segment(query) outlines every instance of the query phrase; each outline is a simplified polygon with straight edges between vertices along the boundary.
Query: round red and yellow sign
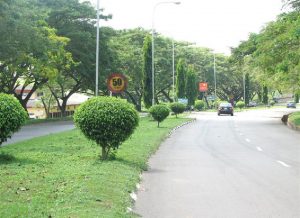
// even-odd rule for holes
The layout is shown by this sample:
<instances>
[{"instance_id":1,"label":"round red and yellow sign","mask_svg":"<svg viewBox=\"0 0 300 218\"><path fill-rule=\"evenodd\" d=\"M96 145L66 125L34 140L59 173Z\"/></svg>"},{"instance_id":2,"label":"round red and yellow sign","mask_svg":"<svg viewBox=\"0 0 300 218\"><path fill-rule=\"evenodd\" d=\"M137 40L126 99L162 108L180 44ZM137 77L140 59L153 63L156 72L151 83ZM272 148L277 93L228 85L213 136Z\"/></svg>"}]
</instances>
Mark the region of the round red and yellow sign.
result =
<instances>
[{"instance_id":1,"label":"round red and yellow sign","mask_svg":"<svg viewBox=\"0 0 300 218\"><path fill-rule=\"evenodd\" d=\"M107 84L109 90L114 93L118 93L122 92L126 89L127 85L127 79L123 74L115 73L113 74L112 74L108 77Z\"/></svg>"}]
</instances>

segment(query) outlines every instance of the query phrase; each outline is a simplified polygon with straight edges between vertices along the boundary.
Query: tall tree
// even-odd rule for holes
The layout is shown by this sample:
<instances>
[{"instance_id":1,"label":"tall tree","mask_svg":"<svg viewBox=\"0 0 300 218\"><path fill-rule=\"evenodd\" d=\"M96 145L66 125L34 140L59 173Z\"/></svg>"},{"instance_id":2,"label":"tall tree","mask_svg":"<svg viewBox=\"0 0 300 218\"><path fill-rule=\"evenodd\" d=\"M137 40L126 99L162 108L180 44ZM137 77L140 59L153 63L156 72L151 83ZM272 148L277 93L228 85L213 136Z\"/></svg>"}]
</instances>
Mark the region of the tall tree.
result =
<instances>
[{"instance_id":1,"label":"tall tree","mask_svg":"<svg viewBox=\"0 0 300 218\"><path fill-rule=\"evenodd\" d=\"M143 89L142 85L143 77L143 45L146 35L148 35L148 31L144 30L141 28L136 28L138 29L124 30L117 31L117 33L110 41L110 46L117 52L118 60L118 72L125 74L128 80L128 85L124 95L130 102L134 104L137 110L140 111L142 103L142 95Z\"/></svg>"},{"instance_id":2,"label":"tall tree","mask_svg":"<svg viewBox=\"0 0 300 218\"><path fill-rule=\"evenodd\" d=\"M186 96L186 79L187 75L186 69L186 65L183 59L179 59L179 60L176 67L176 74L177 72L176 81L176 88L177 98L185 98Z\"/></svg>"},{"instance_id":3,"label":"tall tree","mask_svg":"<svg viewBox=\"0 0 300 218\"><path fill-rule=\"evenodd\" d=\"M249 75L247 72L245 75L245 97L244 102L245 100L245 105L248 105L250 100L250 82Z\"/></svg>"},{"instance_id":4,"label":"tall tree","mask_svg":"<svg viewBox=\"0 0 300 218\"><path fill-rule=\"evenodd\" d=\"M268 103L268 87L267 86L263 86L263 97L262 95L263 99L262 97L262 102L267 105Z\"/></svg>"},{"instance_id":5,"label":"tall tree","mask_svg":"<svg viewBox=\"0 0 300 218\"><path fill-rule=\"evenodd\" d=\"M188 99L188 105L192 106L193 105L194 105L196 97L197 97L197 80L196 75L194 69L195 68L191 65L189 65L188 68L186 78L186 95Z\"/></svg>"},{"instance_id":6,"label":"tall tree","mask_svg":"<svg viewBox=\"0 0 300 218\"><path fill-rule=\"evenodd\" d=\"M64 49L68 41L67 38L57 36L55 30L49 27L45 21L45 14L35 6L35 1L30 0L26 1L18 0L4 2L6 10L1 12L0 27L0 91L15 95L25 109L28 102L34 92L41 86L46 83L49 79L54 77L58 73L54 65L55 61L50 58L56 55L58 49ZM25 91L28 87L30 85L30 91L25 96Z\"/></svg>"},{"instance_id":7,"label":"tall tree","mask_svg":"<svg viewBox=\"0 0 300 218\"><path fill-rule=\"evenodd\" d=\"M144 103L146 108L150 108L152 104L152 96L153 98L152 91L152 43L151 38L149 35L145 37L143 49L143 97Z\"/></svg>"}]
</instances>

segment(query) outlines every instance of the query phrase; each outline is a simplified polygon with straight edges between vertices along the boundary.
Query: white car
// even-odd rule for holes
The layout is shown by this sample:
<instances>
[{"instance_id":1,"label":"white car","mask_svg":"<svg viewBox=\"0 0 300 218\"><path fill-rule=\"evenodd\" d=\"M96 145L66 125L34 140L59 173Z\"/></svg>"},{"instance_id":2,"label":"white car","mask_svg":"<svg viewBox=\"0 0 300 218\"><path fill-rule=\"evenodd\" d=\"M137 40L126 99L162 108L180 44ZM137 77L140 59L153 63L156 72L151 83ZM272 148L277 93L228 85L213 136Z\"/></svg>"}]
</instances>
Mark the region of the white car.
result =
<instances>
[{"instance_id":1,"label":"white car","mask_svg":"<svg viewBox=\"0 0 300 218\"><path fill-rule=\"evenodd\" d=\"M37 118L34 113L29 113L29 118L32 119L37 119Z\"/></svg>"}]
</instances>

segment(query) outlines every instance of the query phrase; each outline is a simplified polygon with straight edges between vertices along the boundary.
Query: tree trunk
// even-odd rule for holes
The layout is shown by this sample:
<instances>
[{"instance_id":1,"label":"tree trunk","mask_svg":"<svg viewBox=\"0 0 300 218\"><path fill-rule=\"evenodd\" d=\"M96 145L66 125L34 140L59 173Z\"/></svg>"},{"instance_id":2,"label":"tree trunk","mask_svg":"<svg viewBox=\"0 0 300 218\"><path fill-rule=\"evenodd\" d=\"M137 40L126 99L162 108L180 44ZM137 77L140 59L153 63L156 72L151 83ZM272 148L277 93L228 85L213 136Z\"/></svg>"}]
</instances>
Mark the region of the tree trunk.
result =
<instances>
[{"instance_id":1,"label":"tree trunk","mask_svg":"<svg viewBox=\"0 0 300 218\"><path fill-rule=\"evenodd\" d=\"M102 150L101 148L102 152L102 154L100 158L102 159L100 160L107 160L109 152L110 149L109 149L108 145L104 145L106 146L101 146Z\"/></svg>"}]
</instances>

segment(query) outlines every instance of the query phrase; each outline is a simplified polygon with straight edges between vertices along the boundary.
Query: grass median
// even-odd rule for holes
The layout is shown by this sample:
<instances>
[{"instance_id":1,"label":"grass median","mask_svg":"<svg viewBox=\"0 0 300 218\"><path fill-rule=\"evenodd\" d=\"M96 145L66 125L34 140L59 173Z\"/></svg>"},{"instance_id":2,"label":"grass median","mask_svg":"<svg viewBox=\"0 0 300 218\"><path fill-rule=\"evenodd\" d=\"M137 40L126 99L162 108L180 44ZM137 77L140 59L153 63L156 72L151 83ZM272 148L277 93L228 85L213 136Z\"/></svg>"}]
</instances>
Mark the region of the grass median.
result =
<instances>
[{"instance_id":1,"label":"grass median","mask_svg":"<svg viewBox=\"0 0 300 218\"><path fill-rule=\"evenodd\" d=\"M288 118L288 121L295 125L296 127L300 127L300 112L293 112L295 113L291 113Z\"/></svg>"},{"instance_id":2,"label":"grass median","mask_svg":"<svg viewBox=\"0 0 300 218\"><path fill-rule=\"evenodd\" d=\"M149 157L173 128L189 120L181 117L177 119L173 117L166 119L157 129L157 123L146 117L141 119L139 126L131 138L121 145L114 159L104 162L99 160L100 147L88 140L77 130L41 137L7 146L0 149L0 197L0 217L107 217L136 217L126 211L132 204L130 193L135 190L136 183L138 183L141 171L147 169L147 161Z\"/></svg>"}]
</instances>

